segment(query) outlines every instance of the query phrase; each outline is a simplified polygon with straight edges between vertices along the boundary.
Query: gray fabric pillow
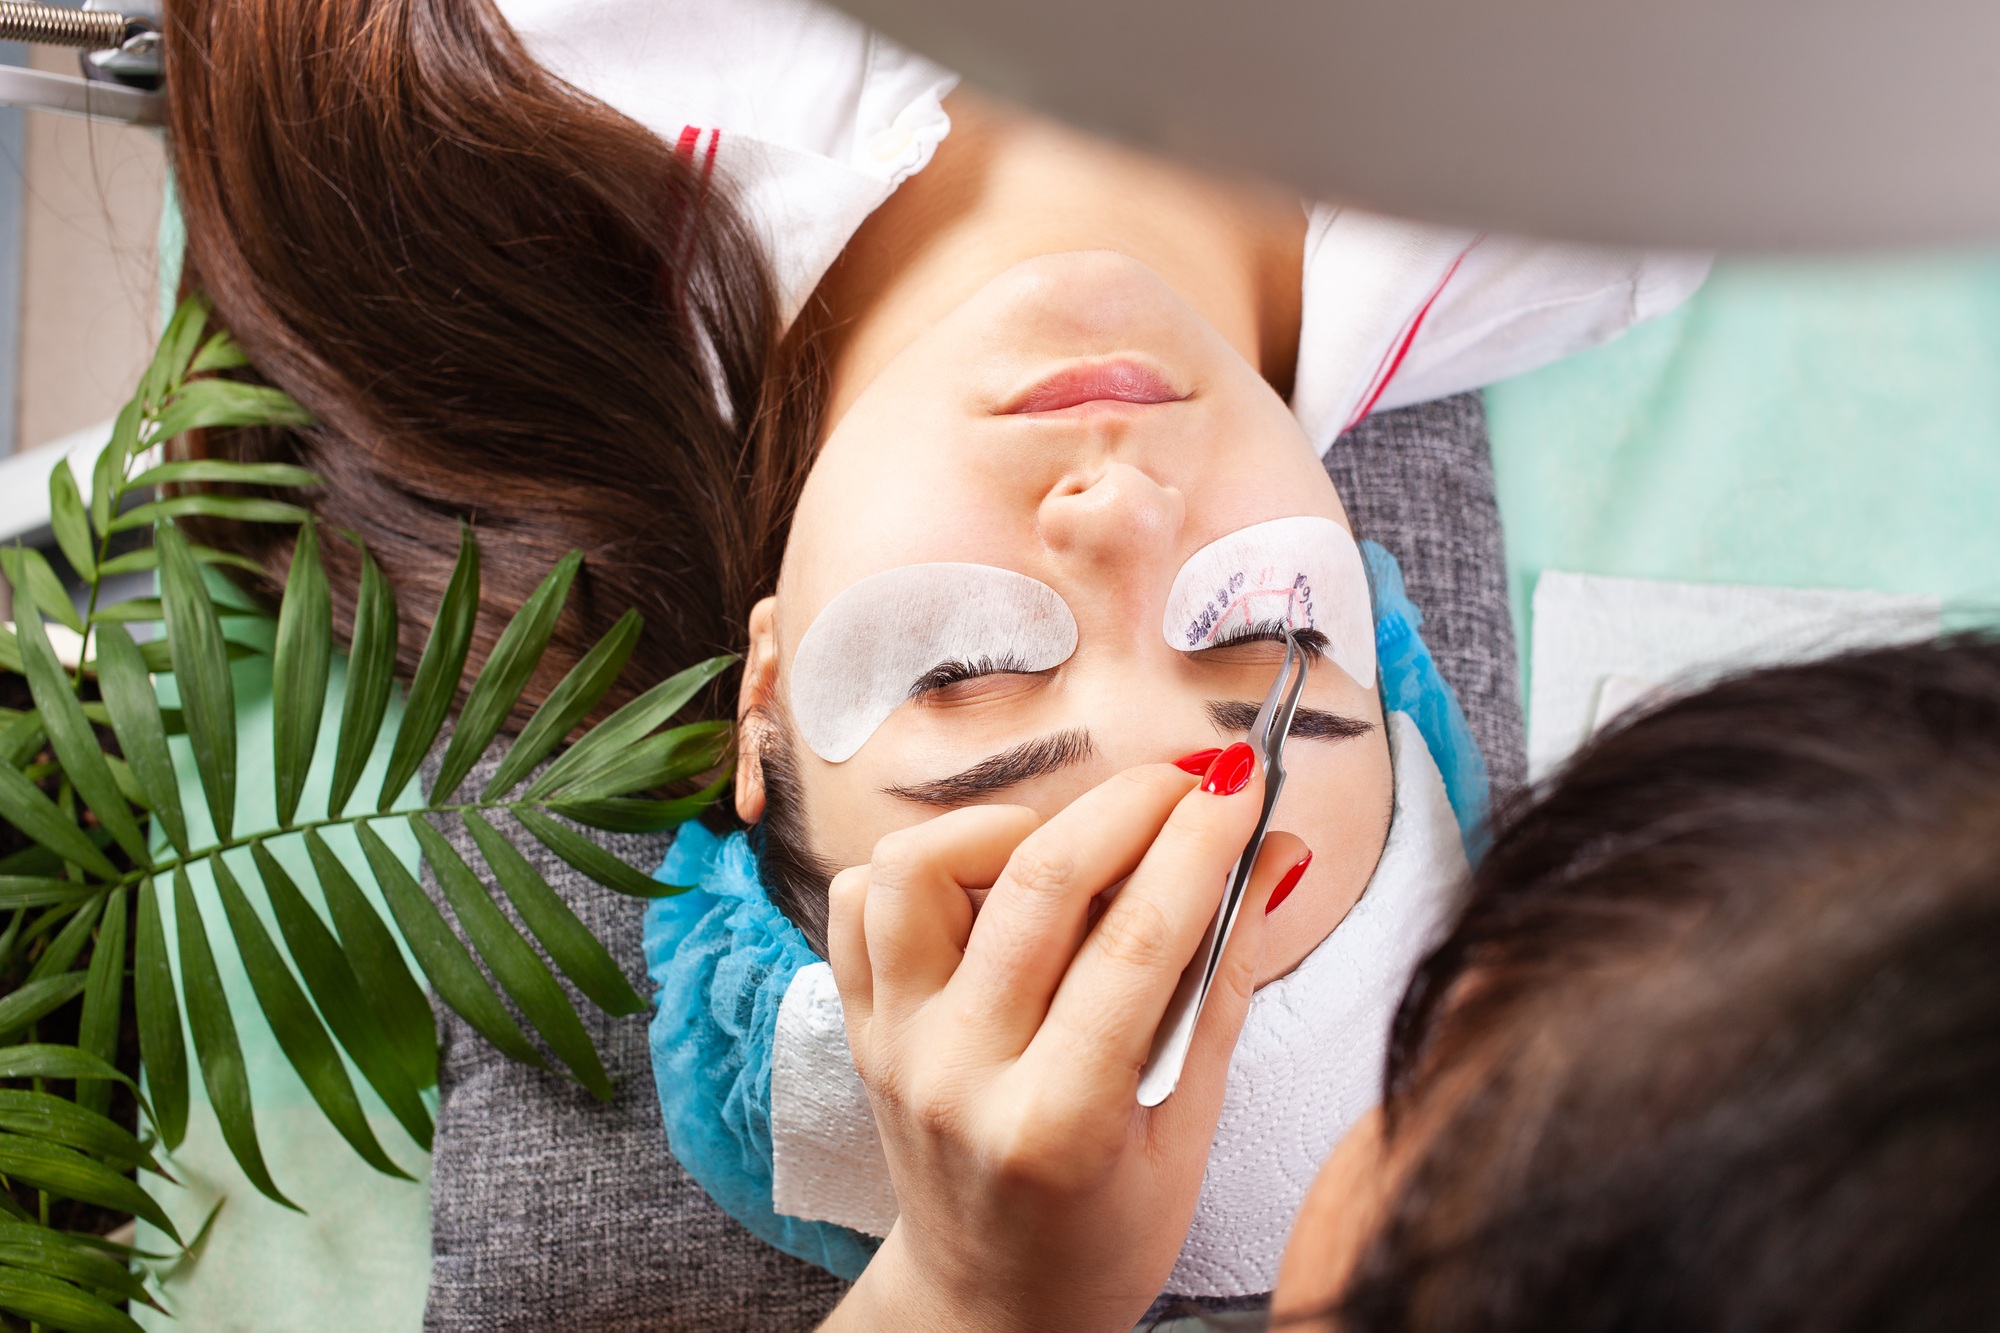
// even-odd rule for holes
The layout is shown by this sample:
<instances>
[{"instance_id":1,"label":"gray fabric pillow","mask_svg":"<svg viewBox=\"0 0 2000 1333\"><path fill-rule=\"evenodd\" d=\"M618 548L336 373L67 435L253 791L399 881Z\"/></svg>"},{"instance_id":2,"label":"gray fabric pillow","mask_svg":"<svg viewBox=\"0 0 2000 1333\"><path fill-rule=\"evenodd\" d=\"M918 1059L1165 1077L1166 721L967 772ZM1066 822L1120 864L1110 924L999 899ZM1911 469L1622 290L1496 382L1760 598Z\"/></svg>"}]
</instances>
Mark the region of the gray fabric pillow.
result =
<instances>
[{"instance_id":1,"label":"gray fabric pillow","mask_svg":"<svg viewBox=\"0 0 2000 1333\"><path fill-rule=\"evenodd\" d=\"M433 1267L424 1327L437 1333L486 1333L532 1326L609 1333L644 1330L805 1330L814 1328L844 1293L846 1283L762 1243L717 1207L669 1154L651 1069L646 1016L612 1018L593 1007L564 978L562 983L601 1053L618 1095L608 1106L560 1077L518 1065L496 1052L455 1013L434 1002L442 1049L431 1183ZM506 819L501 827L606 946L642 994L651 996L641 950L642 901L601 889L553 857ZM622 860L650 871L663 859L669 837L592 834ZM453 817L437 825L462 856L480 865L463 823ZM497 756L475 769L465 788L477 792L497 767ZM428 790L442 749L434 750L422 776ZM434 899L443 900L427 864L423 878Z\"/></svg>"},{"instance_id":2,"label":"gray fabric pillow","mask_svg":"<svg viewBox=\"0 0 2000 1333\"><path fill-rule=\"evenodd\" d=\"M619 1089L610 1106L558 1077L516 1065L493 1051L455 1014L439 1005L440 1101L431 1183L434 1266L424 1327L437 1333L474 1333L551 1324L575 1330L803 1330L813 1328L839 1299L844 1283L764 1245L717 1208L668 1154L650 1068L644 1016L613 1020L569 990ZM1327 463L1360 536L1379 541L1397 557L1442 673L1458 690L1499 791L1524 772L1523 734L1499 525L1480 399L1466 396L1375 417L1334 444ZM503 822L501 826L612 952L642 993L649 993L640 947L642 902L599 889ZM621 859L650 871L662 859L669 838L597 835ZM455 818L439 827L464 856L474 849ZM427 789L436 775L442 740L423 773ZM493 771L491 761L467 780L476 791ZM440 895L426 866L425 886Z\"/></svg>"},{"instance_id":3,"label":"gray fabric pillow","mask_svg":"<svg viewBox=\"0 0 2000 1333\"><path fill-rule=\"evenodd\" d=\"M1327 465L1359 538L1378 541L1398 559L1410 598L1424 615L1421 633L1445 677L1458 695L1485 758L1496 799L1522 785L1526 774L1524 724L1501 527L1481 394L1471 393L1373 416L1337 439L1325 458Z\"/></svg>"}]
</instances>

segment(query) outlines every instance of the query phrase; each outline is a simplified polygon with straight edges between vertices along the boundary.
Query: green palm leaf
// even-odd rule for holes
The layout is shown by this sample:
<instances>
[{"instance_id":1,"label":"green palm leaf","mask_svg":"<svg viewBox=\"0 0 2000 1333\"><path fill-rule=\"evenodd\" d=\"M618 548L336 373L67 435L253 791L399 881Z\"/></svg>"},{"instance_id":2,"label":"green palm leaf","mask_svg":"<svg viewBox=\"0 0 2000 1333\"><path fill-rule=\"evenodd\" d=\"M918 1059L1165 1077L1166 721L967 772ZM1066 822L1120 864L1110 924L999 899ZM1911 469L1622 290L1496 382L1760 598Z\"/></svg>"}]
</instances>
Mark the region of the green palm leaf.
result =
<instances>
[{"instance_id":1,"label":"green palm leaf","mask_svg":"<svg viewBox=\"0 0 2000 1333\"><path fill-rule=\"evenodd\" d=\"M566 802L585 802L660 788L716 768L730 751L731 724L724 722L708 722L679 727L649 737L604 758L554 790L553 797Z\"/></svg>"},{"instance_id":2,"label":"green palm leaf","mask_svg":"<svg viewBox=\"0 0 2000 1333\"><path fill-rule=\"evenodd\" d=\"M490 802L514 787L561 742L604 697L628 661L643 628L643 619L636 610L626 612L612 628L572 669L543 702L509 750L480 798Z\"/></svg>"},{"instance_id":3,"label":"green palm leaf","mask_svg":"<svg viewBox=\"0 0 2000 1333\"><path fill-rule=\"evenodd\" d=\"M417 1087L363 993L362 986L335 936L315 913L281 865L261 841L251 845L252 856L292 960L332 1034L413 1139L427 1151L431 1146L433 1126Z\"/></svg>"},{"instance_id":4,"label":"green palm leaf","mask_svg":"<svg viewBox=\"0 0 2000 1333\"><path fill-rule=\"evenodd\" d=\"M436 1084L438 1051L435 1021L423 989L410 974L395 938L329 845L314 831L307 831L304 840L343 951L370 1006L406 1073L419 1089Z\"/></svg>"},{"instance_id":5,"label":"green palm leaf","mask_svg":"<svg viewBox=\"0 0 2000 1333\"><path fill-rule=\"evenodd\" d=\"M89 523L85 507L73 473L64 460L51 470L49 484L52 528L59 547L79 576L90 580L96 569Z\"/></svg>"},{"instance_id":6,"label":"green palm leaf","mask_svg":"<svg viewBox=\"0 0 2000 1333\"><path fill-rule=\"evenodd\" d=\"M257 998L281 1048L328 1119L363 1159L380 1172L405 1179L413 1179L388 1157L373 1134L337 1050L303 991L285 964L222 856L215 856L210 862L234 940Z\"/></svg>"},{"instance_id":7,"label":"green palm leaf","mask_svg":"<svg viewBox=\"0 0 2000 1333\"><path fill-rule=\"evenodd\" d=\"M220 379L207 379L189 383L178 389L158 412L145 435L146 443L160 443L191 430L234 426L271 425L301 426L312 424L313 418L283 392L274 388Z\"/></svg>"},{"instance_id":8,"label":"green palm leaf","mask_svg":"<svg viewBox=\"0 0 2000 1333\"><path fill-rule=\"evenodd\" d=\"M685 706L704 687L737 659L725 656L706 660L667 679L624 706L564 753L524 794L529 800L560 788L592 771L653 731Z\"/></svg>"},{"instance_id":9,"label":"green palm leaf","mask_svg":"<svg viewBox=\"0 0 2000 1333\"><path fill-rule=\"evenodd\" d=\"M612 1092L596 1051L569 1000L546 965L493 902L487 890L448 841L420 815L410 815L409 820L458 921L503 989L580 1081L602 1100L609 1100Z\"/></svg>"},{"instance_id":10,"label":"green palm leaf","mask_svg":"<svg viewBox=\"0 0 2000 1333\"><path fill-rule=\"evenodd\" d=\"M281 826L291 827L303 792L320 729L331 660L331 603L329 586L321 565L315 526L308 520L298 533L277 626L272 683L273 743L277 815Z\"/></svg>"},{"instance_id":11,"label":"green palm leaf","mask_svg":"<svg viewBox=\"0 0 2000 1333\"><path fill-rule=\"evenodd\" d=\"M372 828L363 823L357 830L364 851L402 933L440 998L503 1053L522 1063L545 1069L547 1064L519 1030L465 948L419 884Z\"/></svg>"},{"instance_id":12,"label":"green palm leaf","mask_svg":"<svg viewBox=\"0 0 2000 1333\"><path fill-rule=\"evenodd\" d=\"M216 610L183 536L173 525L162 523L155 529L155 541L161 553L160 572L166 616L167 639L195 761L217 836L225 840L231 836L235 802L236 764L235 702L227 652Z\"/></svg>"},{"instance_id":13,"label":"green palm leaf","mask_svg":"<svg viewBox=\"0 0 2000 1333\"><path fill-rule=\"evenodd\" d=\"M37 712L28 711L0 728L0 764L18 769L27 764L31 758L43 748L46 740ZM11 643L11 631L0 631Z\"/></svg>"},{"instance_id":14,"label":"green palm leaf","mask_svg":"<svg viewBox=\"0 0 2000 1333\"><path fill-rule=\"evenodd\" d=\"M160 1175L165 1173L146 1146L124 1128L102 1115L45 1092L6 1089L0 1091L0 1129L52 1142L105 1159L122 1168L143 1167Z\"/></svg>"},{"instance_id":15,"label":"green palm leaf","mask_svg":"<svg viewBox=\"0 0 2000 1333\"><path fill-rule=\"evenodd\" d=\"M463 671L479 604L479 553L470 528L462 525L460 553L413 679L377 804L377 812L387 813L417 770L444 722Z\"/></svg>"},{"instance_id":16,"label":"green palm leaf","mask_svg":"<svg viewBox=\"0 0 2000 1333\"><path fill-rule=\"evenodd\" d=\"M135 598L93 611L91 620L94 625L113 623L149 623L163 620L164 612L161 602L155 598Z\"/></svg>"},{"instance_id":17,"label":"green palm leaf","mask_svg":"<svg viewBox=\"0 0 2000 1333\"><path fill-rule=\"evenodd\" d=\"M0 1307L28 1320L77 1333L142 1333L141 1326L121 1311L76 1286L44 1274L13 1267L0 1267Z\"/></svg>"},{"instance_id":18,"label":"green palm leaf","mask_svg":"<svg viewBox=\"0 0 2000 1333\"><path fill-rule=\"evenodd\" d=\"M248 364L248 357L226 330L216 332L203 346L188 368L187 374L194 375L240 367Z\"/></svg>"},{"instance_id":19,"label":"green palm leaf","mask_svg":"<svg viewBox=\"0 0 2000 1333\"><path fill-rule=\"evenodd\" d=\"M43 1079L100 1079L118 1082L136 1090L129 1078L99 1058L69 1046L30 1043L0 1048L0 1080Z\"/></svg>"},{"instance_id":20,"label":"green palm leaf","mask_svg":"<svg viewBox=\"0 0 2000 1333\"><path fill-rule=\"evenodd\" d=\"M109 1063L117 1054L127 940L126 890L122 887L113 890L107 899L89 967L77 1046ZM110 1089L105 1083L92 1082L79 1085L76 1094L77 1105L100 1114L108 1108Z\"/></svg>"},{"instance_id":21,"label":"green palm leaf","mask_svg":"<svg viewBox=\"0 0 2000 1333\"><path fill-rule=\"evenodd\" d=\"M148 546L104 561L99 568L100 577L152 571L158 568L159 553L155 547ZM197 563L209 565L225 565L256 573L262 572L263 567L253 560L242 555L192 543L189 548Z\"/></svg>"},{"instance_id":22,"label":"green palm leaf","mask_svg":"<svg viewBox=\"0 0 2000 1333\"><path fill-rule=\"evenodd\" d=\"M101 887L71 880L49 877L0 875L0 910L78 902L91 895L102 891Z\"/></svg>"},{"instance_id":23,"label":"green palm leaf","mask_svg":"<svg viewBox=\"0 0 2000 1333\"><path fill-rule=\"evenodd\" d=\"M120 793L93 729L47 638L41 618L31 602L24 602L17 610L17 628L27 679L51 746L76 791L129 856L142 863L149 851L128 804Z\"/></svg>"},{"instance_id":24,"label":"green palm leaf","mask_svg":"<svg viewBox=\"0 0 2000 1333\"><path fill-rule=\"evenodd\" d=\"M447 747L432 794L434 801L449 800L506 720L544 653L582 561L580 553L571 552L550 572L506 627L468 694Z\"/></svg>"},{"instance_id":25,"label":"green palm leaf","mask_svg":"<svg viewBox=\"0 0 2000 1333\"><path fill-rule=\"evenodd\" d=\"M111 1255L71 1236L33 1225L0 1221L0 1266L40 1272L124 1299L148 1301L142 1280Z\"/></svg>"},{"instance_id":26,"label":"green palm leaf","mask_svg":"<svg viewBox=\"0 0 2000 1333\"><path fill-rule=\"evenodd\" d=\"M66 973L29 981L0 999L0 1040L5 1040L46 1016L84 991L86 978L80 973Z\"/></svg>"},{"instance_id":27,"label":"green palm leaf","mask_svg":"<svg viewBox=\"0 0 2000 1333\"><path fill-rule=\"evenodd\" d=\"M362 569L328 809L329 817L338 817L345 809L373 749L392 690L398 643L398 620L395 593L364 546L361 553Z\"/></svg>"},{"instance_id":28,"label":"green palm leaf","mask_svg":"<svg viewBox=\"0 0 2000 1333\"><path fill-rule=\"evenodd\" d=\"M113 519L108 527L114 533L155 525L162 520L191 516L212 517L240 522L297 523L308 517L308 511L295 505L256 497L227 496L201 493L177 496L136 506Z\"/></svg>"},{"instance_id":29,"label":"green palm leaf","mask_svg":"<svg viewBox=\"0 0 2000 1333\"><path fill-rule=\"evenodd\" d=\"M17 1182L66 1198L99 1205L142 1217L178 1241L178 1234L164 1209L133 1181L113 1169L74 1149L15 1134L0 1133L0 1173Z\"/></svg>"},{"instance_id":30,"label":"green palm leaf","mask_svg":"<svg viewBox=\"0 0 2000 1333\"><path fill-rule=\"evenodd\" d=\"M518 805L511 811L535 838L569 865L599 884L631 896L649 899L668 896L685 891L685 887L662 883L620 860L595 842L531 806Z\"/></svg>"},{"instance_id":31,"label":"green palm leaf","mask_svg":"<svg viewBox=\"0 0 2000 1333\"><path fill-rule=\"evenodd\" d=\"M67 971L89 939L103 900L101 896L95 896L70 907L52 909L52 915L69 914L69 918L61 931L50 944L27 975L30 982L52 977Z\"/></svg>"},{"instance_id":32,"label":"green palm leaf","mask_svg":"<svg viewBox=\"0 0 2000 1333\"><path fill-rule=\"evenodd\" d=\"M195 296L180 301L169 319L133 401L141 409L157 407L181 381L198 348L210 308L205 298ZM134 446L138 437L135 430Z\"/></svg>"},{"instance_id":33,"label":"green palm leaf","mask_svg":"<svg viewBox=\"0 0 2000 1333\"><path fill-rule=\"evenodd\" d=\"M150 878L140 881L134 963L135 1001L141 1057L153 1098L155 1126L169 1151L178 1147L185 1137L189 1107L189 1087L184 1034L165 939L155 882Z\"/></svg>"},{"instance_id":34,"label":"green palm leaf","mask_svg":"<svg viewBox=\"0 0 2000 1333\"><path fill-rule=\"evenodd\" d=\"M138 489L168 484L213 483L271 487L308 487L324 484L320 477L306 469L291 464L247 463L222 459L199 459L164 463L144 471L128 483L129 488Z\"/></svg>"},{"instance_id":35,"label":"green palm leaf","mask_svg":"<svg viewBox=\"0 0 2000 1333\"><path fill-rule=\"evenodd\" d=\"M60 580L39 551L16 546L0 548L0 568L15 591L17 604L31 604L48 616L78 633L83 633L83 621Z\"/></svg>"},{"instance_id":36,"label":"green palm leaf","mask_svg":"<svg viewBox=\"0 0 2000 1333\"><path fill-rule=\"evenodd\" d=\"M142 403L136 394L121 410L115 420L111 438L100 452L93 470L93 485L89 514L94 530L101 535L107 534L119 488L117 484L130 457L137 444L142 414ZM107 571L107 567L101 564L98 573L101 578Z\"/></svg>"},{"instance_id":37,"label":"green palm leaf","mask_svg":"<svg viewBox=\"0 0 2000 1333\"><path fill-rule=\"evenodd\" d=\"M177 867L174 879L176 929L189 1024L208 1095L226 1144L251 1183L268 1198L286 1208L303 1212L272 1182L257 1139L249 1081L235 1027L204 924L185 872Z\"/></svg>"},{"instance_id":38,"label":"green palm leaf","mask_svg":"<svg viewBox=\"0 0 2000 1333\"><path fill-rule=\"evenodd\" d=\"M650 833L674 829L708 809L731 781L732 775L724 772L707 788L691 796L670 800L607 798L584 800L551 800L548 809L597 829L628 833Z\"/></svg>"},{"instance_id":39,"label":"green palm leaf","mask_svg":"<svg viewBox=\"0 0 2000 1333\"><path fill-rule=\"evenodd\" d=\"M550 957L589 999L610 1014L619 1015L642 1013L648 1008L610 954L518 849L480 814L468 810L463 821L485 861L528 928Z\"/></svg>"},{"instance_id":40,"label":"green palm leaf","mask_svg":"<svg viewBox=\"0 0 2000 1333\"><path fill-rule=\"evenodd\" d=\"M156 694L137 646L123 626L107 625L97 629L99 684L111 726L134 776L148 798L148 804L173 846L185 856L190 846L164 723Z\"/></svg>"}]
</instances>

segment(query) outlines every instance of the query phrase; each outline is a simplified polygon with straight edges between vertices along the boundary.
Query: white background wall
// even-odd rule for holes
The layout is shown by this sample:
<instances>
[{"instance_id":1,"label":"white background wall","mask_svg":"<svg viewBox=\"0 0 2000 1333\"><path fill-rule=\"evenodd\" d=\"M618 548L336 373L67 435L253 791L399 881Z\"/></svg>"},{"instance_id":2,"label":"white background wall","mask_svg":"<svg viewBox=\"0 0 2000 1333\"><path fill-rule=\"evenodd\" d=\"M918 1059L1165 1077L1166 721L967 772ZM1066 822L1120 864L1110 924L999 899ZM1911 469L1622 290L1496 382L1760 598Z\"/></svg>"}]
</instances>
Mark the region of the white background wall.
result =
<instances>
[{"instance_id":1,"label":"white background wall","mask_svg":"<svg viewBox=\"0 0 2000 1333\"><path fill-rule=\"evenodd\" d=\"M157 132L32 110L27 115L25 162L5 166L21 179L21 267L17 397L13 420L15 449L32 448L113 416L128 396L149 356L158 321L157 236L166 175L163 144ZM38 46L29 56L32 67L73 74L78 70L75 52Z\"/></svg>"}]
</instances>

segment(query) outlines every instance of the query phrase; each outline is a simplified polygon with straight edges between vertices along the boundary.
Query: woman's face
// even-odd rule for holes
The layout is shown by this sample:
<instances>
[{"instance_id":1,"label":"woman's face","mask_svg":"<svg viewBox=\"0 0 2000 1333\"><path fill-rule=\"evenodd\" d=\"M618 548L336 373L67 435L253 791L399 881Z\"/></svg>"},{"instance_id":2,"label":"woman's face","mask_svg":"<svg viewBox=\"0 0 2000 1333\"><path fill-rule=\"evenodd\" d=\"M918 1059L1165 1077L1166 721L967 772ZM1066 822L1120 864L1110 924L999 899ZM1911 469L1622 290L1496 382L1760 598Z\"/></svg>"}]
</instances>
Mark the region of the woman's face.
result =
<instances>
[{"instance_id":1,"label":"woman's face","mask_svg":"<svg viewBox=\"0 0 2000 1333\"><path fill-rule=\"evenodd\" d=\"M1119 254L1090 252L1046 255L1007 269L896 355L854 398L831 432L806 484L788 542L778 592L754 614L745 712L788 699L797 646L831 599L865 578L904 566L948 562L999 567L1038 580L1059 595L1075 619L1075 652L1051 670L980 675L908 698L842 763L826 762L795 735L790 739L813 852L837 866L866 862L880 837L960 804L1009 802L1051 814L1116 771L1241 740L1283 657L1280 643L1257 641L1190 653L1168 645L1161 627L1169 590L1188 557L1220 536L1273 519L1310 515L1347 523L1338 495L1288 408L1256 371L1148 268ZM1272 825L1298 834L1315 854L1304 880L1272 918L1265 973L1280 975L1327 935L1367 884L1385 840L1393 786L1378 694L1327 659L1314 662L1286 756L1289 778ZM746 726L738 811L749 820L762 816L756 727Z\"/></svg>"}]
</instances>

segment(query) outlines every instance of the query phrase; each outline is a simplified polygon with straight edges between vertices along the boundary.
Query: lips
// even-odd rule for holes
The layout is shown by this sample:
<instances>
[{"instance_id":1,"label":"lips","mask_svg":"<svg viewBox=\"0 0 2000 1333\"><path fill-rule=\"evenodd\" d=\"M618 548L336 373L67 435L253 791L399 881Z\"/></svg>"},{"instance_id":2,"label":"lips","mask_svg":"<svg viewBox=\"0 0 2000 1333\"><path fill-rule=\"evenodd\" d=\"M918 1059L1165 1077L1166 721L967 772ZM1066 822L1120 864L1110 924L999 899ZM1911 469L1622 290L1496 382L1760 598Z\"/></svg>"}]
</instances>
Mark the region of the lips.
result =
<instances>
[{"instance_id":1,"label":"lips","mask_svg":"<svg viewBox=\"0 0 2000 1333\"><path fill-rule=\"evenodd\" d=\"M1136 362L1122 360L1070 365L1034 386L1002 410L1002 414L1050 413L1093 403L1114 402L1147 405L1180 401L1187 395L1173 387L1158 371Z\"/></svg>"}]
</instances>

